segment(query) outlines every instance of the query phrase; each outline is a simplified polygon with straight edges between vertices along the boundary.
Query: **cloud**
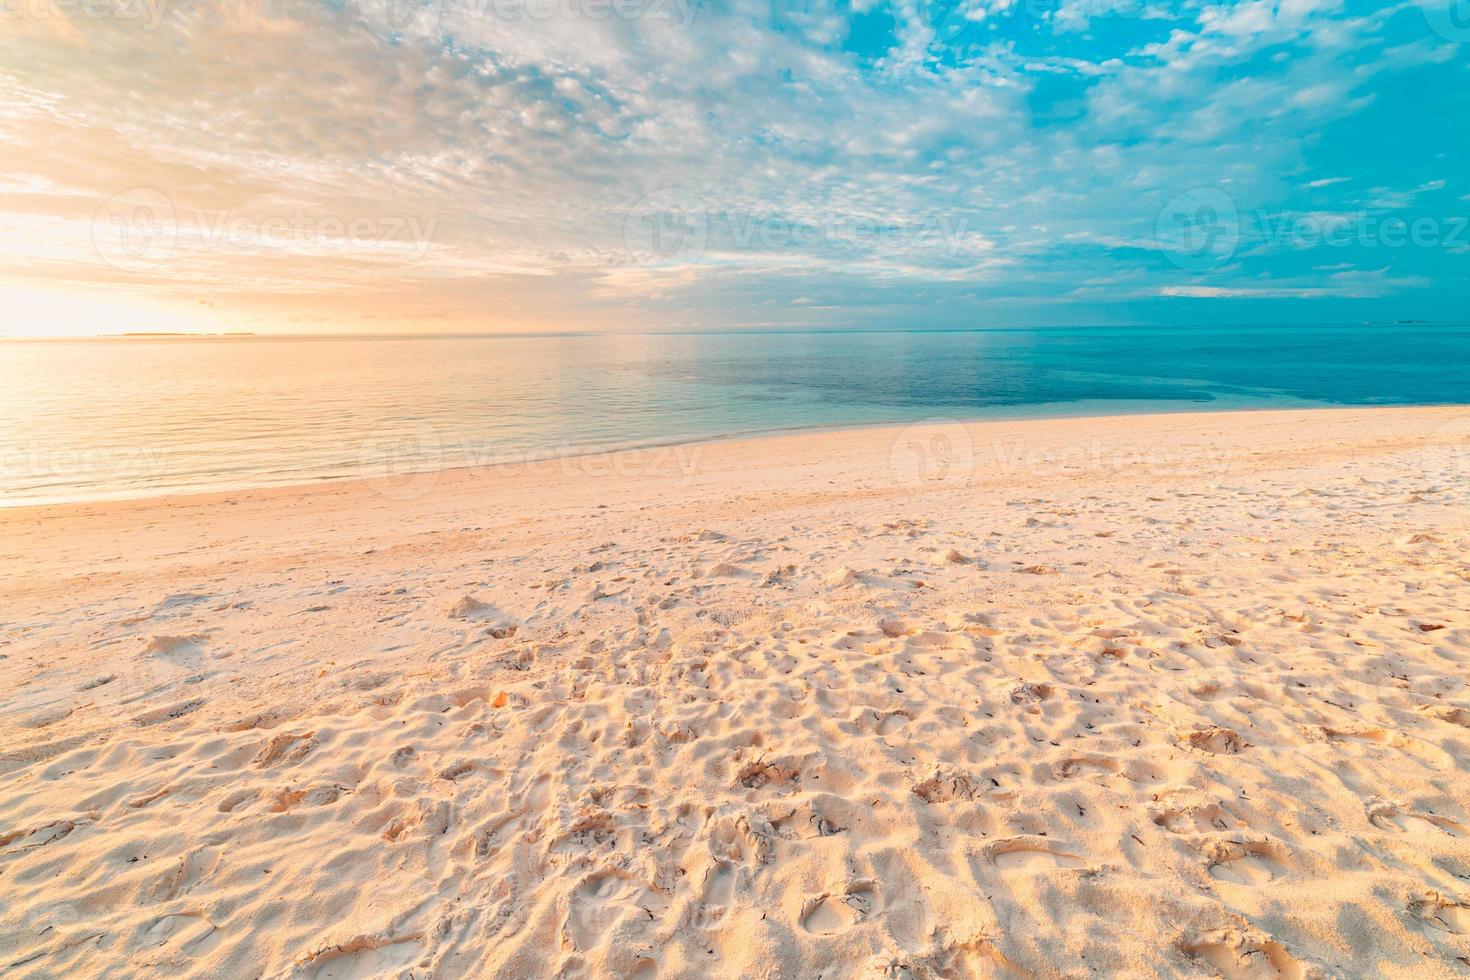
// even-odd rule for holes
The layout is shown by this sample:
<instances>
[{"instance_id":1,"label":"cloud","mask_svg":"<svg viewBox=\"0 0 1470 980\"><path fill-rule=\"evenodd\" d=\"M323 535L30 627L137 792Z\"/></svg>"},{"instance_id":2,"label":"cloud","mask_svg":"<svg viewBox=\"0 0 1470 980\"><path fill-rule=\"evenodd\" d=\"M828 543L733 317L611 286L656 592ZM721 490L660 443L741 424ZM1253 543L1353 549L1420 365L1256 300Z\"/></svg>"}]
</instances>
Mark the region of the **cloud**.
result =
<instances>
[{"instance_id":1,"label":"cloud","mask_svg":"<svg viewBox=\"0 0 1470 980\"><path fill-rule=\"evenodd\" d=\"M1386 267L1372 270L1342 269L1323 276L1302 277L1294 281L1269 282L1227 286L1199 284L1165 286L1158 290L1158 296L1196 299L1305 300L1331 298L1342 299L1369 299L1430 286L1432 282L1422 277L1394 277Z\"/></svg>"},{"instance_id":2,"label":"cloud","mask_svg":"<svg viewBox=\"0 0 1470 980\"><path fill-rule=\"evenodd\" d=\"M1165 203L1200 187L1222 192L1241 216L1305 209L1295 195L1308 188L1318 211L1407 209L1441 177L1417 172L1390 186L1354 122L1388 100L1415 111L1382 81L1392 71L1428 72L1458 85L1466 58L1390 11L1359 17L1326 0L1216 4L907 0L861 5L730 0L352 0L287 4L269 0L131 0L146 17L85 17L29 0L37 14L0 37L0 136L11 149L0 193L0 276L55 288L105 288L154 304L210 304L211 328L432 322L466 329L613 328L789 322L874 324L898 308L928 308L951 324L993 315L1054 317L1063 296L1080 319L1163 295L1227 300L1262 295L1252 284L1188 285L1158 243ZM1245 248L1230 269L1247 278L1284 261L1279 250ZM1390 291L1440 276L1427 266L1384 278ZM1344 294L1323 282L1277 293L1278 299ZM160 194L145 212L120 208L148 190ZM1394 260L1407 268L1431 259L1407 251ZM1347 197L1353 184L1374 188L1363 201ZM1327 152L1322 134L1349 136Z\"/></svg>"}]
</instances>

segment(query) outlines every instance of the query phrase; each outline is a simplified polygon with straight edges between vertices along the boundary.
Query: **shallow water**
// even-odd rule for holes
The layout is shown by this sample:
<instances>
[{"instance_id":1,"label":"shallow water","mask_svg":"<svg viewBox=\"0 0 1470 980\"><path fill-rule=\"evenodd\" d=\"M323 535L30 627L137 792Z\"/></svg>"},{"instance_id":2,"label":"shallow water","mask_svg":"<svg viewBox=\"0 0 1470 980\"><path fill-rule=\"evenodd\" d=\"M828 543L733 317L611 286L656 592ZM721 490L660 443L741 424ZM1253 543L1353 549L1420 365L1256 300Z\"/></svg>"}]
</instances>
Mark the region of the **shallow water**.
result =
<instances>
[{"instance_id":1,"label":"shallow water","mask_svg":"<svg viewBox=\"0 0 1470 980\"><path fill-rule=\"evenodd\" d=\"M1334 327L1087 328L938 332L510 336L461 338L179 338L0 343L0 503L10 505L278 485L444 466L481 466L520 459L777 430L937 418L1008 417L1339 405L1470 403L1470 326L1373 325Z\"/></svg>"}]
</instances>

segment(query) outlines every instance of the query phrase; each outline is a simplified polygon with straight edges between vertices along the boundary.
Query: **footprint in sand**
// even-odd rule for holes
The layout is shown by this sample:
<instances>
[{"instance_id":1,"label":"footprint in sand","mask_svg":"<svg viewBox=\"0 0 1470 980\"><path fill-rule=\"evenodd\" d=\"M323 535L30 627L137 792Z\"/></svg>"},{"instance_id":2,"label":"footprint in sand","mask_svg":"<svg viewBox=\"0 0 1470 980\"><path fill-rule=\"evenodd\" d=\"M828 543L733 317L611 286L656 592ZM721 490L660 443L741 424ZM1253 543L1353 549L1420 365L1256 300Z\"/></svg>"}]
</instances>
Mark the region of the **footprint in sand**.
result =
<instances>
[{"instance_id":1,"label":"footprint in sand","mask_svg":"<svg viewBox=\"0 0 1470 980\"><path fill-rule=\"evenodd\" d=\"M1199 939L1182 944L1180 948L1189 957L1208 966L1227 980L1302 980L1306 974L1304 967L1292 957L1283 945L1263 935L1248 935L1232 929L1214 931Z\"/></svg>"},{"instance_id":2,"label":"footprint in sand","mask_svg":"<svg viewBox=\"0 0 1470 980\"><path fill-rule=\"evenodd\" d=\"M1470 729L1470 708L1463 707L1456 705L1426 705L1417 709L1443 721Z\"/></svg>"},{"instance_id":3,"label":"footprint in sand","mask_svg":"<svg viewBox=\"0 0 1470 980\"><path fill-rule=\"evenodd\" d=\"M800 924L806 931L820 935L827 935L839 932L881 911L882 905L880 892L875 882L865 880L852 883L841 896L826 894L806 901L800 917Z\"/></svg>"},{"instance_id":4,"label":"footprint in sand","mask_svg":"<svg viewBox=\"0 0 1470 980\"><path fill-rule=\"evenodd\" d=\"M1106 774L1118 772L1122 767L1117 760L1101 756L1088 756L1086 757L1074 757L1055 764L1052 768L1053 776L1058 779L1066 779L1091 774Z\"/></svg>"},{"instance_id":5,"label":"footprint in sand","mask_svg":"<svg viewBox=\"0 0 1470 980\"><path fill-rule=\"evenodd\" d=\"M489 633L496 638L504 638L515 635L521 624L518 620L492 604L471 595L464 595L448 609L448 614L451 618L465 620L486 625Z\"/></svg>"},{"instance_id":6,"label":"footprint in sand","mask_svg":"<svg viewBox=\"0 0 1470 980\"><path fill-rule=\"evenodd\" d=\"M843 930L857 921L857 915L840 900L827 896L818 901L801 916L801 927L809 933L815 933L823 936Z\"/></svg>"},{"instance_id":7,"label":"footprint in sand","mask_svg":"<svg viewBox=\"0 0 1470 980\"><path fill-rule=\"evenodd\" d=\"M29 830L15 831L0 836L0 850L12 849L18 852L48 845L67 837L76 827L76 823L70 820L59 820Z\"/></svg>"},{"instance_id":8,"label":"footprint in sand","mask_svg":"<svg viewBox=\"0 0 1470 980\"><path fill-rule=\"evenodd\" d=\"M657 980L660 974L658 964L652 959L645 957L638 961L628 976L628 980Z\"/></svg>"},{"instance_id":9,"label":"footprint in sand","mask_svg":"<svg viewBox=\"0 0 1470 980\"><path fill-rule=\"evenodd\" d=\"M1423 898L1409 902L1408 911L1431 929L1454 935L1470 935L1470 903L1461 902L1446 898L1432 891Z\"/></svg>"},{"instance_id":10,"label":"footprint in sand","mask_svg":"<svg viewBox=\"0 0 1470 980\"><path fill-rule=\"evenodd\" d=\"M394 941L379 937L360 937L317 951L300 961L294 976L309 977L313 980L366 980L384 975L397 976L420 955L421 947L412 939Z\"/></svg>"},{"instance_id":11,"label":"footprint in sand","mask_svg":"<svg viewBox=\"0 0 1470 980\"><path fill-rule=\"evenodd\" d=\"M219 804L217 808L220 813L232 813L243 804L254 799L259 795L258 791L251 789L237 789L228 794Z\"/></svg>"},{"instance_id":12,"label":"footprint in sand","mask_svg":"<svg viewBox=\"0 0 1470 980\"><path fill-rule=\"evenodd\" d=\"M1205 833L1230 830L1246 826L1243 822L1217 801L1169 808L1155 812L1151 818L1154 824L1176 834Z\"/></svg>"},{"instance_id":13,"label":"footprint in sand","mask_svg":"<svg viewBox=\"0 0 1470 980\"><path fill-rule=\"evenodd\" d=\"M287 732L274 735L262 744L253 759L252 764L255 768L266 768L298 762L316 747L315 732Z\"/></svg>"},{"instance_id":14,"label":"footprint in sand","mask_svg":"<svg viewBox=\"0 0 1470 980\"><path fill-rule=\"evenodd\" d=\"M916 634L921 630L918 625L909 621L898 618L887 618L879 621L878 625L881 632L889 638L900 638Z\"/></svg>"},{"instance_id":15,"label":"footprint in sand","mask_svg":"<svg viewBox=\"0 0 1470 980\"><path fill-rule=\"evenodd\" d=\"M1025 970L1004 954L995 941L979 933L962 941L950 939L942 925L933 931L932 952L918 956L910 955L906 957L907 965L900 963L886 975L955 978L994 978L998 980L1029 980L1035 975ZM920 969L911 969L907 967L916 965Z\"/></svg>"},{"instance_id":16,"label":"footprint in sand","mask_svg":"<svg viewBox=\"0 0 1470 980\"><path fill-rule=\"evenodd\" d=\"M1249 747L1247 741L1233 730L1221 727L1205 727L1184 734L1180 739L1183 744L1209 753L1227 755L1238 753Z\"/></svg>"},{"instance_id":17,"label":"footprint in sand","mask_svg":"<svg viewBox=\"0 0 1470 980\"><path fill-rule=\"evenodd\" d=\"M1007 841L998 841L987 850L991 863L1004 872L1039 873L1060 869L1080 869L1088 866L1088 861L1081 856L1054 849L1046 844L1028 839L1015 839Z\"/></svg>"},{"instance_id":18,"label":"footprint in sand","mask_svg":"<svg viewBox=\"0 0 1470 980\"><path fill-rule=\"evenodd\" d=\"M153 635L144 646L143 654L178 664L195 663L202 653L209 636L202 634L191 634L186 636L164 635Z\"/></svg>"},{"instance_id":19,"label":"footprint in sand","mask_svg":"<svg viewBox=\"0 0 1470 980\"><path fill-rule=\"evenodd\" d=\"M1320 731L1322 737L1334 744L1371 751L1381 746L1402 751L1437 769L1446 770L1454 767L1454 758L1442 750L1397 732L1379 728L1366 727L1340 728L1321 726Z\"/></svg>"},{"instance_id":20,"label":"footprint in sand","mask_svg":"<svg viewBox=\"0 0 1470 980\"><path fill-rule=\"evenodd\" d=\"M912 718L907 711L896 711L885 715L877 722L876 733L881 736L891 735L902 729Z\"/></svg>"},{"instance_id":21,"label":"footprint in sand","mask_svg":"<svg viewBox=\"0 0 1470 980\"><path fill-rule=\"evenodd\" d=\"M724 918L734 898L736 879L735 868L724 862L719 862L708 871L705 883L703 899L694 917L695 924L702 927L712 927Z\"/></svg>"},{"instance_id":22,"label":"footprint in sand","mask_svg":"<svg viewBox=\"0 0 1470 980\"><path fill-rule=\"evenodd\" d=\"M863 879L852 883L846 888L845 902L858 913L860 918L867 918L881 912L883 908L881 893L876 882L868 879Z\"/></svg>"},{"instance_id":23,"label":"footprint in sand","mask_svg":"<svg viewBox=\"0 0 1470 980\"><path fill-rule=\"evenodd\" d=\"M1452 837L1463 836L1464 828L1452 820L1432 814L1414 812L1396 804L1380 801L1369 804L1368 815L1371 824L1383 830L1404 833L1420 833L1433 832L1446 834Z\"/></svg>"},{"instance_id":24,"label":"footprint in sand","mask_svg":"<svg viewBox=\"0 0 1470 980\"><path fill-rule=\"evenodd\" d=\"M219 856L209 848L201 848L181 857L176 865L155 880L147 893L151 901L162 903L172 901L192 891L202 882L209 880L219 863Z\"/></svg>"},{"instance_id":25,"label":"footprint in sand","mask_svg":"<svg viewBox=\"0 0 1470 980\"><path fill-rule=\"evenodd\" d=\"M1010 691L1010 702L1015 705L1026 705L1031 706L1031 710L1035 710L1035 705L1052 697L1054 693L1054 688L1048 684L1037 682L1022 682Z\"/></svg>"},{"instance_id":26,"label":"footprint in sand","mask_svg":"<svg viewBox=\"0 0 1470 980\"><path fill-rule=\"evenodd\" d=\"M767 762L763 760L756 760L742 766L737 773L737 781L746 788L757 789L770 785L783 786L796 782L799 778L799 772L794 768L774 762Z\"/></svg>"},{"instance_id":27,"label":"footprint in sand","mask_svg":"<svg viewBox=\"0 0 1470 980\"><path fill-rule=\"evenodd\" d=\"M929 776L912 787L912 792L926 803L933 805L959 800L972 800L975 795L975 790L966 773L943 767L937 767Z\"/></svg>"},{"instance_id":28,"label":"footprint in sand","mask_svg":"<svg viewBox=\"0 0 1470 980\"><path fill-rule=\"evenodd\" d=\"M207 917L197 911L165 915L142 927L139 938L140 944L152 948L168 945L177 947L189 956L199 956L211 951L222 941L223 935Z\"/></svg>"},{"instance_id":29,"label":"footprint in sand","mask_svg":"<svg viewBox=\"0 0 1470 980\"><path fill-rule=\"evenodd\" d=\"M772 814L770 823L779 835L790 840L814 837L825 837L846 832L851 822L851 811L849 802L832 796L821 795L807 798L791 807L785 814Z\"/></svg>"},{"instance_id":30,"label":"footprint in sand","mask_svg":"<svg viewBox=\"0 0 1470 980\"><path fill-rule=\"evenodd\" d=\"M1248 886L1257 886L1270 881L1277 876L1280 867L1262 856L1249 854L1210 865L1208 870L1210 875L1215 879Z\"/></svg>"},{"instance_id":31,"label":"footprint in sand","mask_svg":"<svg viewBox=\"0 0 1470 980\"><path fill-rule=\"evenodd\" d=\"M1217 880L1248 886L1259 886L1284 874L1286 869L1282 861L1279 849L1266 842L1229 841L1213 843L1206 853L1209 860L1208 873Z\"/></svg>"},{"instance_id":32,"label":"footprint in sand","mask_svg":"<svg viewBox=\"0 0 1470 980\"><path fill-rule=\"evenodd\" d=\"M997 854L994 858L995 865L1005 871L1035 872L1056 869L1076 869L1086 867L1086 861L1074 855L1056 852L1024 848Z\"/></svg>"},{"instance_id":33,"label":"footprint in sand","mask_svg":"<svg viewBox=\"0 0 1470 980\"><path fill-rule=\"evenodd\" d=\"M666 904L663 898L636 880L611 871L589 875L573 892L564 931L577 950L585 951L595 948L621 918L635 916L647 922L664 911Z\"/></svg>"},{"instance_id":34,"label":"footprint in sand","mask_svg":"<svg viewBox=\"0 0 1470 980\"><path fill-rule=\"evenodd\" d=\"M179 718L199 708L206 702L202 699L191 699L142 713L134 717L132 722L139 727L147 727Z\"/></svg>"}]
</instances>

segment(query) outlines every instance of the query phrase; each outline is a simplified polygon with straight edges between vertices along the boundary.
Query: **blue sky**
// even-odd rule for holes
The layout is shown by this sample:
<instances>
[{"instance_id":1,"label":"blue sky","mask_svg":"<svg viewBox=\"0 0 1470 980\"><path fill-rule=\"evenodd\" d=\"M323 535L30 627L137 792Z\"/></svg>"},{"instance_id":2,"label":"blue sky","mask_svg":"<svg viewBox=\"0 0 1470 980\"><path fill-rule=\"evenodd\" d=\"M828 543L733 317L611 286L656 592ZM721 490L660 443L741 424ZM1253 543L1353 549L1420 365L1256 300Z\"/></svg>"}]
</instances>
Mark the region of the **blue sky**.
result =
<instances>
[{"instance_id":1,"label":"blue sky","mask_svg":"<svg viewBox=\"0 0 1470 980\"><path fill-rule=\"evenodd\" d=\"M229 3L117 0L88 14L61 0L6 0L0 36L0 135L11 151L0 191L0 287L22 322L8 333L105 332L110 329L396 330L689 329L1464 319L1470 264L1470 7L1456 2L1159 4L1133 0L974 0L856 4L798 0L362 0Z\"/></svg>"}]
</instances>

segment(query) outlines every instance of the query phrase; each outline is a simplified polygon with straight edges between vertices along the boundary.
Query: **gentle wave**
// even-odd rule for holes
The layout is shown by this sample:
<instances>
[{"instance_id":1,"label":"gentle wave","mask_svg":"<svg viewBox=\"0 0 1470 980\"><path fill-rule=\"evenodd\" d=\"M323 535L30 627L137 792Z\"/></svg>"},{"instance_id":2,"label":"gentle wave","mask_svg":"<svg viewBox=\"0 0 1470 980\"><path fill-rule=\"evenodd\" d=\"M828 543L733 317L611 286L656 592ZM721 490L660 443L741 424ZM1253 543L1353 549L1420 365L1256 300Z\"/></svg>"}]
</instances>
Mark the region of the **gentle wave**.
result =
<instances>
[{"instance_id":1,"label":"gentle wave","mask_svg":"<svg viewBox=\"0 0 1470 980\"><path fill-rule=\"evenodd\" d=\"M450 338L280 338L142 339L0 344L0 504L17 505L249 488L358 477L369 471L484 465L751 434L934 418L1006 417L1369 404L1470 403L1470 328L1462 326L1359 325L1332 327L1085 328L951 332L574 335Z\"/></svg>"}]
</instances>

